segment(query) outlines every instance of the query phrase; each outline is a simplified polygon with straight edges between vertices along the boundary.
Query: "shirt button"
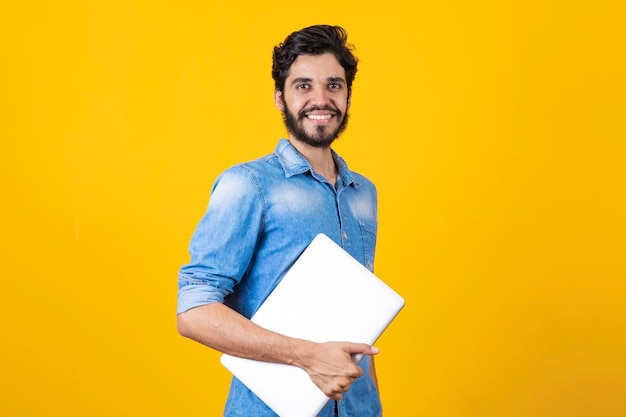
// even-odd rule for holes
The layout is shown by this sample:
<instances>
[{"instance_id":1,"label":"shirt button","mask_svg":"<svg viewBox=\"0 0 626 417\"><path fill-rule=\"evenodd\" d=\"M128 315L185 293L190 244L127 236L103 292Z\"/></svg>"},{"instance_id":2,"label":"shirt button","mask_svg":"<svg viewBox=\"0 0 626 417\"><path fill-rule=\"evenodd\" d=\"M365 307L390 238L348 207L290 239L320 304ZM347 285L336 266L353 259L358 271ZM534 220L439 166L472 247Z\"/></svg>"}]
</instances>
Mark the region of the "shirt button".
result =
<instances>
[{"instance_id":1,"label":"shirt button","mask_svg":"<svg viewBox=\"0 0 626 417\"><path fill-rule=\"evenodd\" d=\"M343 235L343 239L346 240L348 240L348 236L347 233L344 233Z\"/></svg>"}]
</instances>

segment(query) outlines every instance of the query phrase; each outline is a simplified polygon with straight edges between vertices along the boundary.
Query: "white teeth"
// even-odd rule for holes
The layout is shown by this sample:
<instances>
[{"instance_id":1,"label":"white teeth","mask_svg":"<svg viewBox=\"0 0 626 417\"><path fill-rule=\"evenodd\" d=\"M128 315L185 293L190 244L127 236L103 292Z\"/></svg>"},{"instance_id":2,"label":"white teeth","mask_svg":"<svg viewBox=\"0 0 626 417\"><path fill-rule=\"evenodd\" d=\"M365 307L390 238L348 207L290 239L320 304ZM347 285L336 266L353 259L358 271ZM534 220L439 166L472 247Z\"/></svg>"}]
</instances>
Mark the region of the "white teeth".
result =
<instances>
[{"instance_id":1,"label":"white teeth","mask_svg":"<svg viewBox=\"0 0 626 417\"><path fill-rule=\"evenodd\" d=\"M317 120L324 120L329 119L333 116L329 114L325 115L310 115L306 116L310 119Z\"/></svg>"}]
</instances>

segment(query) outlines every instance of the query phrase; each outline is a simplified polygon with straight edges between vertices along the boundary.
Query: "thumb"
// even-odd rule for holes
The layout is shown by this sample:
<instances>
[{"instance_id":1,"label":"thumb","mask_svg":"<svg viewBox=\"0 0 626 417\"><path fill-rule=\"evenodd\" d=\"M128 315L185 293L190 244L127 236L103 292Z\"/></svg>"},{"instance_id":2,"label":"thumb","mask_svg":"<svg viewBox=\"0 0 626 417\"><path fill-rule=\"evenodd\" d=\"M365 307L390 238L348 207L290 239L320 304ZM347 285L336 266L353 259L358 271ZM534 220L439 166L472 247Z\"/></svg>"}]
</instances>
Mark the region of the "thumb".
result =
<instances>
[{"instance_id":1,"label":"thumb","mask_svg":"<svg viewBox=\"0 0 626 417\"><path fill-rule=\"evenodd\" d=\"M360 343L351 343L346 347L346 351L352 355L353 359L358 358L356 362L360 361L363 355L375 355L379 353L379 349L375 347L368 344Z\"/></svg>"},{"instance_id":2,"label":"thumb","mask_svg":"<svg viewBox=\"0 0 626 417\"><path fill-rule=\"evenodd\" d=\"M364 345L365 348L354 352L350 355L352 358L352 362L356 365L358 365L361 360L366 355L376 355L379 351L377 347L372 346L368 345Z\"/></svg>"}]
</instances>

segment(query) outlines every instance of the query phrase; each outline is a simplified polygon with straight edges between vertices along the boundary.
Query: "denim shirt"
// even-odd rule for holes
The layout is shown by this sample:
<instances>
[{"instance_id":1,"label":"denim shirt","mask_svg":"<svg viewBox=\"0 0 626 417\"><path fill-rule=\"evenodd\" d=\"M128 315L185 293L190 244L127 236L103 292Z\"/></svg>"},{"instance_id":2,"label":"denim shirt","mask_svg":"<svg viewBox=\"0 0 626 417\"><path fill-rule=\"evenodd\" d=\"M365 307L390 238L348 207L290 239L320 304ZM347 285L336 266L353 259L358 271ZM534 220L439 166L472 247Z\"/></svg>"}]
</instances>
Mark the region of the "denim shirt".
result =
<instances>
[{"instance_id":1,"label":"denim shirt","mask_svg":"<svg viewBox=\"0 0 626 417\"><path fill-rule=\"evenodd\" d=\"M332 154L339 171L336 187L314 171L306 159L285 139L281 139L272 154L256 160L231 167L218 177L213 187L207 211L197 226L190 243L190 262L180 268L178 284L178 314L202 305L218 302L226 304L249 319L281 279L300 254L318 233L326 234L367 268L373 270L377 225L377 195L373 183L366 178L349 170L344 160L333 151ZM337 405L340 417L378 417L382 412L378 393L368 373L370 359L367 355L359 364L363 369L363 376L357 379ZM224 416L231 417L254 417L277 416L239 381L233 378ZM323 417L334 417L334 401L330 401L318 416Z\"/></svg>"}]
</instances>

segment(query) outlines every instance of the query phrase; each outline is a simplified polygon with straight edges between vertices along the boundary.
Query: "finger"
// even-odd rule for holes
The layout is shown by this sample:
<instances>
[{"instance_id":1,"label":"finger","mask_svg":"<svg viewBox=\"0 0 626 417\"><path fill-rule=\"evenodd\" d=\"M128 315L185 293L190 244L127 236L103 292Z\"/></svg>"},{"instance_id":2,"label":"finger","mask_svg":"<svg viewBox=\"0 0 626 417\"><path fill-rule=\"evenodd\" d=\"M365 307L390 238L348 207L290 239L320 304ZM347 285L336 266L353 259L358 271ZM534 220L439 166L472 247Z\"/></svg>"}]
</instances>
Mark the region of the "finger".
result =
<instances>
[{"instance_id":1,"label":"finger","mask_svg":"<svg viewBox=\"0 0 626 417\"><path fill-rule=\"evenodd\" d=\"M374 355L379 353L379 349L373 346L366 344L359 343L359 344L355 343L351 343L346 346L346 348L350 354Z\"/></svg>"},{"instance_id":2,"label":"finger","mask_svg":"<svg viewBox=\"0 0 626 417\"><path fill-rule=\"evenodd\" d=\"M350 385L351 384L358 378L362 376L363 372L362 368L355 363L357 362L353 362L351 367L346 367L345 372L345 377L350 379L349 380Z\"/></svg>"},{"instance_id":3,"label":"finger","mask_svg":"<svg viewBox=\"0 0 626 417\"><path fill-rule=\"evenodd\" d=\"M355 379L351 379L351 381L345 384L338 385L336 388L330 391L330 395L327 394L327 396L333 399L338 400L342 399L344 393L348 391L349 390L351 385L354 380Z\"/></svg>"},{"instance_id":4,"label":"finger","mask_svg":"<svg viewBox=\"0 0 626 417\"><path fill-rule=\"evenodd\" d=\"M343 398L343 394L348 390L343 388L340 390L335 392L334 395L335 399L340 400Z\"/></svg>"},{"instance_id":5,"label":"finger","mask_svg":"<svg viewBox=\"0 0 626 417\"><path fill-rule=\"evenodd\" d=\"M340 391L332 391L324 394L330 399L337 400L341 400L343 395L341 394L344 394Z\"/></svg>"}]
</instances>

